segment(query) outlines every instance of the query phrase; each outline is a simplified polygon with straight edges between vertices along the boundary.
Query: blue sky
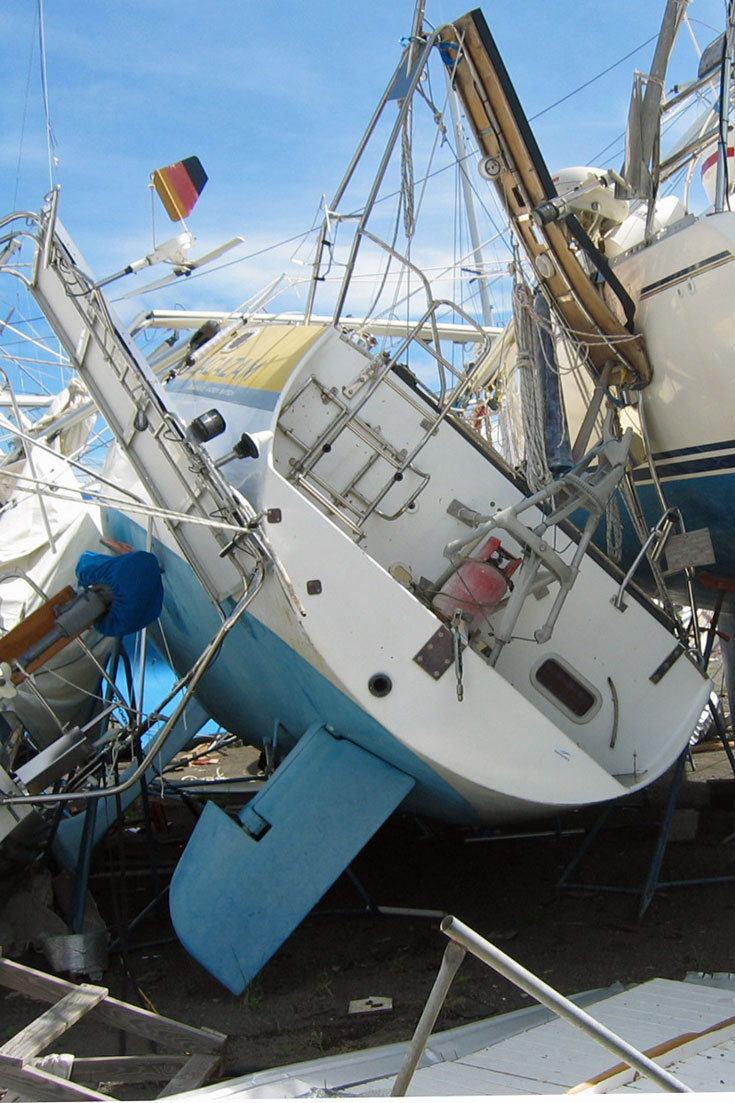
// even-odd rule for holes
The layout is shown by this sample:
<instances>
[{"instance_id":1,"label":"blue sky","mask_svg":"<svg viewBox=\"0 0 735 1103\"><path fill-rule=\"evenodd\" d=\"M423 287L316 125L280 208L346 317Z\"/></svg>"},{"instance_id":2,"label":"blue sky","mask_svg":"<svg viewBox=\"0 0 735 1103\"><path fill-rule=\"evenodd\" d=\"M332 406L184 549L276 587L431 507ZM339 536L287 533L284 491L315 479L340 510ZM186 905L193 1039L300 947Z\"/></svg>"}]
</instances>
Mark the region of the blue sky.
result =
<instances>
[{"instance_id":1,"label":"blue sky","mask_svg":"<svg viewBox=\"0 0 735 1103\"><path fill-rule=\"evenodd\" d=\"M99 278L149 251L152 242L150 171L192 154L200 156L210 180L189 222L201 253L238 234L246 238L241 257L298 234L312 225L322 195L332 193L400 53L400 38L410 31L413 0L259 0L96 0L44 0L47 74L51 123L56 141L54 179L62 186L61 217ZM657 33L664 0L585 0L564 4L543 0L486 0L482 7L528 116L532 118L538 141L550 167L586 163L612 142L602 166L620 167L619 136L624 128L633 70L650 66L652 43L559 107L544 110ZM0 62L3 74L0 198L3 210L37 209L50 181L40 74L36 0L4 0L0 10ZM165 301L236 306L289 262L294 245L217 272L207 293L203 279ZM706 44L721 27L723 0L692 0L688 13L701 44ZM427 16L435 25L463 14L462 0L428 0ZM686 32L671 79L688 77L696 63ZM160 241L177 230L158 206L155 229Z\"/></svg>"}]
</instances>

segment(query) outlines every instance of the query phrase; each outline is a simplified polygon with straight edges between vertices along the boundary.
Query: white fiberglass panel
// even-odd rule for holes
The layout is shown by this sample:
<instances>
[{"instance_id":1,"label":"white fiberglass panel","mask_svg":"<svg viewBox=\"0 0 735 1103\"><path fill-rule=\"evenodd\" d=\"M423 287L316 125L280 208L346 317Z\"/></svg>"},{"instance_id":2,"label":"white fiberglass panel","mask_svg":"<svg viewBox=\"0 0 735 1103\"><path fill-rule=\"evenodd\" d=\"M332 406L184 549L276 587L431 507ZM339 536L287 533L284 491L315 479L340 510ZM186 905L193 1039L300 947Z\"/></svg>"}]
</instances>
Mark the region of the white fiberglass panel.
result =
<instances>
[{"instance_id":1,"label":"white fiberglass panel","mask_svg":"<svg viewBox=\"0 0 735 1103\"><path fill-rule=\"evenodd\" d=\"M729 440L733 438L732 415L732 366L735 353L735 315L731 307L735 297L735 213L704 216L616 264L616 273L637 301L636 326L643 334L654 370L651 383L642 393L653 453Z\"/></svg>"}]
</instances>

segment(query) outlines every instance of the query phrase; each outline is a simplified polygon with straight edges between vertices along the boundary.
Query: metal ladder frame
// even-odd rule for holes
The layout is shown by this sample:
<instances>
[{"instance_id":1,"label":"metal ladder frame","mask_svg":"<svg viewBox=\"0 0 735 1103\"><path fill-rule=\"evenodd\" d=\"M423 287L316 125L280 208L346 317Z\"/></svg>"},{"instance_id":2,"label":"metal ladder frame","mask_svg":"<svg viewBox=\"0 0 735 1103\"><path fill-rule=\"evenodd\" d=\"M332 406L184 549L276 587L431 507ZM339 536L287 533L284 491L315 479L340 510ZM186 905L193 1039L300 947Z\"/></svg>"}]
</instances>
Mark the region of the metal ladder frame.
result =
<instances>
[{"instance_id":1,"label":"metal ladder frame","mask_svg":"<svg viewBox=\"0 0 735 1103\"><path fill-rule=\"evenodd\" d=\"M187 435L185 428L165 404L156 380L118 322L111 315L103 294L77 264L72 244L57 221L58 190L54 190L40 215L23 215L37 230L14 230L0 240L6 258L22 238L31 237L36 248L30 280L16 270L8 268L31 292L143 485L215 605L246 588L259 559L266 553L261 537L253 533L258 521L252 508L228 486L203 449ZM19 217L15 215L0 222L0 230Z\"/></svg>"}]
</instances>

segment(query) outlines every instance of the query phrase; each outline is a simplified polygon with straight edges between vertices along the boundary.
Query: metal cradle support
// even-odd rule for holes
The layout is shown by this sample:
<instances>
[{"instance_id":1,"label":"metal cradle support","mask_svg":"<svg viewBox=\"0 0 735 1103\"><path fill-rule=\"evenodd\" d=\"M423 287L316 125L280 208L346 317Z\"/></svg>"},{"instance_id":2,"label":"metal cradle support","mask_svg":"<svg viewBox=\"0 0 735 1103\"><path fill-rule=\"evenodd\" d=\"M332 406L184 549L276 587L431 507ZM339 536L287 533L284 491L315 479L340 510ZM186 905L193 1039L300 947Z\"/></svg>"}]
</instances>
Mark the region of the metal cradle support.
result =
<instances>
[{"instance_id":1,"label":"metal cradle support","mask_svg":"<svg viewBox=\"0 0 735 1103\"><path fill-rule=\"evenodd\" d=\"M645 882L640 886L616 886L597 883L572 882L571 878L583 859L590 851L617 804L613 803L604 808L558 882L559 888L625 893L638 896L640 900L638 919L642 919L659 889L725 883L735 881L735 874L691 879L662 880L660 875L670 835L674 815L680 794L686 763L691 755L688 746L681 754L676 764ZM723 731L723 742L727 743ZM731 759L732 752L727 744Z\"/></svg>"}]
</instances>

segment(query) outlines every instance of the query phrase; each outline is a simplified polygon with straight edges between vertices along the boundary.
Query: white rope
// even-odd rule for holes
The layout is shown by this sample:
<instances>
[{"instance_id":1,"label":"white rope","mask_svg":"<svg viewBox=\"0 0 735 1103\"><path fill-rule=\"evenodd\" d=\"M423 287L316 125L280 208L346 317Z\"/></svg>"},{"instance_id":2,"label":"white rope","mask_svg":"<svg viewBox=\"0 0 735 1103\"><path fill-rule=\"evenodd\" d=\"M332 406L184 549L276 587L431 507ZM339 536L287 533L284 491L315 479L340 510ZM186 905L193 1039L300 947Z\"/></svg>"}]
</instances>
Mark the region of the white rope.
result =
<instances>
[{"instance_id":1,"label":"white rope","mask_svg":"<svg viewBox=\"0 0 735 1103\"><path fill-rule=\"evenodd\" d=\"M401 138L401 193L403 204L403 210L404 230L406 239L410 241L413 236L415 229L414 196L414 181L411 138L411 111L409 110L404 121Z\"/></svg>"}]
</instances>

